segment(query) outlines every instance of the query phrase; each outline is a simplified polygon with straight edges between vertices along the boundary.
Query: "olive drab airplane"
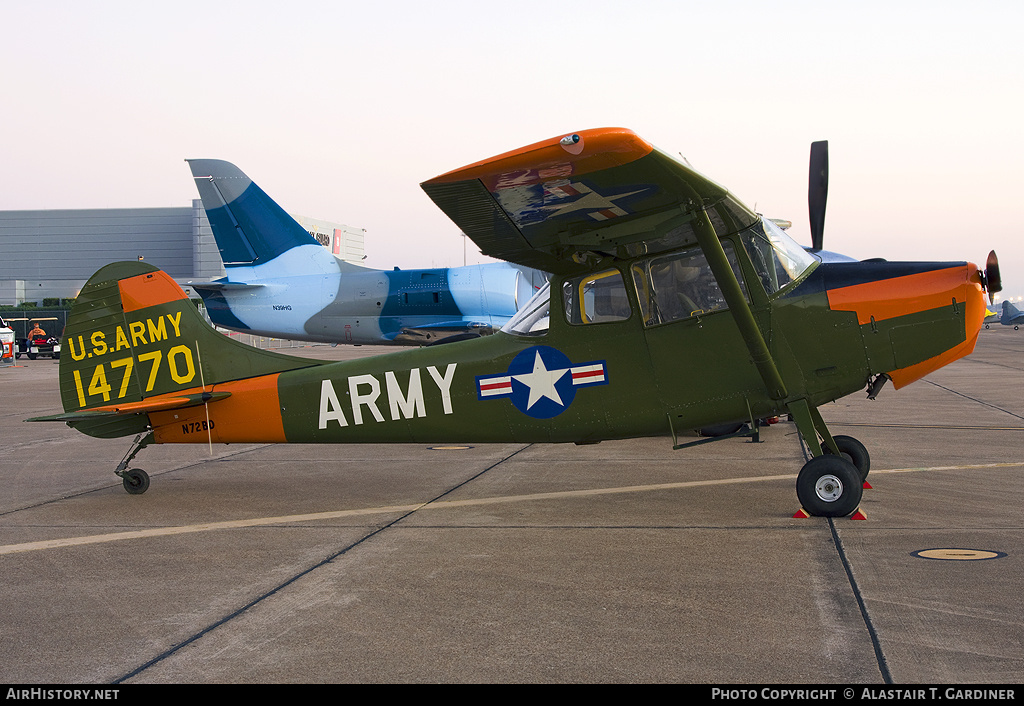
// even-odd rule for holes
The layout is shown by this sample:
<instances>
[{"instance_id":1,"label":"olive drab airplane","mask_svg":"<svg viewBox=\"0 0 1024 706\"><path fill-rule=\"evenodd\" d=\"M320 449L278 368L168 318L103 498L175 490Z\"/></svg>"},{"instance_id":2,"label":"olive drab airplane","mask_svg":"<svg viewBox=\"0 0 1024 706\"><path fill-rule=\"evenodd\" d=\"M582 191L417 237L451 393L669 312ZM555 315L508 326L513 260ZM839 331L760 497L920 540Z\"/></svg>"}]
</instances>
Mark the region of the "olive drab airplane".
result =
<instances>
[{"instance_id":1,"label":"olive drab airplane","mask_svg":"<svg viewBox=\"0 0 1024 706\"><path fill-rule=\"evenodd\" d=\"M137 436L117 471L129 493L143 493L150 483L145 471L128 468L137 451L151 443L275 442L290 443L594 442L629 437L667 437L677 449L709 439L683 440L693 429L725 423L751 421L788 412L813 455L797 475L797 498L811 516L845 516L857 511L870 462L866 448L853 438L831 435L817 407L865 388L873 398L887 379L898 389L973 351L985 311L984 293L1000 289L994 253L985 271L970 263L841 261L821 257L821 225L810 252L709 179L625 129L597 129L554 138L438 176L422 184L427 194L487 255L552 273L552 280L495 335L350 361L322 362L253 349L214 332L166 274L142 262L112 263L96 273L80 294L67 327L59 377L64 413L46 417L98 437ZM821 216L826 168L820 157L812 161L811 213Z\"/></svg>"},{"instance_id":2,"label":"olive drab airplane","mask_svg":"<svg viewBox=\"0 0 1024 706\"><path fill-rule=\"evenodd\" d=\"M188 160L226 270L226 278L210 283L188 283L203 297L211 321L223 328L274 337L317 342L388 345L424 345L451 337L466 338L489 334L499 329L548 280L545 273L505 262L449 268L386 271L367 268L340 260L325 248L237 167L223 160Z\"/></svg>"}]
</instances>

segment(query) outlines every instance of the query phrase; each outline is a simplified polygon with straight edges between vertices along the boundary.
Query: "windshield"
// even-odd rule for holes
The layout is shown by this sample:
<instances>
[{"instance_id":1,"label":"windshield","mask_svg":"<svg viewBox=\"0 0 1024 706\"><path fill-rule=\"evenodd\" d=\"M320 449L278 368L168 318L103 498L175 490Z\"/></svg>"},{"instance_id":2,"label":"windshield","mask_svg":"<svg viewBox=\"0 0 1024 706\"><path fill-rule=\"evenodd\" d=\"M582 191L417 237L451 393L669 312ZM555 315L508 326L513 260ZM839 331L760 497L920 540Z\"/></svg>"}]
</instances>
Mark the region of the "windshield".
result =
<instances>
[{"instance_id":1,"label":"windshield","mask_svg":"<svg viewBox=\"0 0 1024 706\"><path fill-rule=\"evenodd\" d=\"M546 334L549 327L550 297L550 283L545 283L527 303L513 316L511 320L502 327L502 332L524 336L540 336Z\"/></svg>"},{"instance_id":2,"label":"windshield","mask_svg":"<svg viewBox=\"0 0 1024 706\"><path fill-rule=\"evenodd\" d=\"M805 250L772 221L763 219L758 223L752 226L740 234L740 239L766 292L771 295L798 278L818 260Z\"/></svg>"}]
</instances>

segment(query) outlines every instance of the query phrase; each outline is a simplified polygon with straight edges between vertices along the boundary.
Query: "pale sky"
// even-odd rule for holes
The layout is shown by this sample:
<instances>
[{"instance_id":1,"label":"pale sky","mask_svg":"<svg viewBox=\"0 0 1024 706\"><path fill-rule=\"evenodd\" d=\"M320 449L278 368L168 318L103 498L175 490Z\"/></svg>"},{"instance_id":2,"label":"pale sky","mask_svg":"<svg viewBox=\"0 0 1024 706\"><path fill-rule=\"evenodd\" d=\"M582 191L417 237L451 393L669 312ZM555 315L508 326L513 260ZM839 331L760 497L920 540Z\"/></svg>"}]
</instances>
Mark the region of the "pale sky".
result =
<instances>
[{"instance_id":1,"label":"pale sky","mask_svg":"<svg viewBox=\"0 0 1024 706\"><path fill-rule=\"evenodd\" d=\"M830 185L825 247L860 258L983 261L991 248L1000 256L1007 296L1024 295L1024 243L1016 217L1024 186L1021 123L1024 118L1024 4L1019 1L834 3L785 1L478 2L217 2L0 2L3 20L0 47L0 210L182 206L197 197L185 158L232 160L288 211L366 229L366 264L380 268L461 265L464 251L458 230L424 195L418 183L444 172L536 141L594 127L625 126L668 152L684 154L693 166L769 217L791 219L796 240L809 244L806 196L809 143L830 140ZM470 243L469 263L483 261Z\"/></svg>"}]
</instances>

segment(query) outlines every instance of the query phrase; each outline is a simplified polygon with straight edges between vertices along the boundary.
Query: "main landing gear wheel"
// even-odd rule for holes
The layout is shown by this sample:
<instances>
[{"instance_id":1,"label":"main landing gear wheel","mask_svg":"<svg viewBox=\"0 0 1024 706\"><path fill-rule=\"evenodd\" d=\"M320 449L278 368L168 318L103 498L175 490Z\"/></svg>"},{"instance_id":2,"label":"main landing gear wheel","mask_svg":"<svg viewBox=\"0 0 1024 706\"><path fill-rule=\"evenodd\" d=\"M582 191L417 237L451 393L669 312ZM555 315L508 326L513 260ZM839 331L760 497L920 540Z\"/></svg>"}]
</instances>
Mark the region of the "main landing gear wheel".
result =
<instances>
[{"instance_id":1,"label":"main landing gear wheel","mask_svg":"<svg viewBox=\"0 0 1024 706\"><path fill-rule=\"evenodd\" d=\"M124 489L131 494L144 494L150 485L150 479L147 473L141 469L132 469L122 473L121 475Z\"/></svg>"},{"instance_id":2,"label":"main landing gear wheel","mask_svg":"<svg viewBox=\"0 0 1024 706\"><path fill-rule=\"evenodd\" d=\"M796 486L798 498L803 508L812 516L829 517L842 517L850 515L858 508L862 498L863 486L859 471L853 463L842 456L826 454L813 458L803 466L798 476Z\"/></svg>"},{"instance_id":3,"label":"main landing gear wheel","mask_svg":"<svg viewBox=\"0 0 1024 706\"><path fill-rule=\"evenodd\" d=\"M866 448L860 441L853 437L841 435L838 435L833 437L842 457L852 462L860 474L862 482L866 480L870 469L870 457ZM826 453L830 452L824 444L822 446Z\"/></svg>"}]
</instances>

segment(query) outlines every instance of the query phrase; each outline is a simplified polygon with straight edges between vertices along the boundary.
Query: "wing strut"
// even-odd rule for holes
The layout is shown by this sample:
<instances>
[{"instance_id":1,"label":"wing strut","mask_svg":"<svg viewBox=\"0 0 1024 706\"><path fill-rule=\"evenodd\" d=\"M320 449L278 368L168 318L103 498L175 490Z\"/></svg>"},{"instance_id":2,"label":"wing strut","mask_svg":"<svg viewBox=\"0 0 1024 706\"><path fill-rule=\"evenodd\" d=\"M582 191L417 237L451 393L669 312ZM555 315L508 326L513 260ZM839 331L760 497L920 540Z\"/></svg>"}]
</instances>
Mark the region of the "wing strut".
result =
<instances>
[{"instance_id":1,"label":"wing strut","mask_svg":"<svg viewBox=\"0 0 1024 706\"><path fill-rule=\"evenodd\" d=\"M699 244L706 258L756 366L766 386L770 397L774 400L782 400L788 396L785 384L756 322L719 239L706 212L702 210L696 213L692 223Z\"/></svg>"}]
</instances>

